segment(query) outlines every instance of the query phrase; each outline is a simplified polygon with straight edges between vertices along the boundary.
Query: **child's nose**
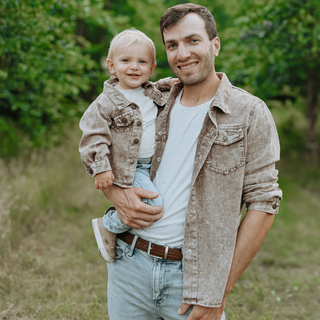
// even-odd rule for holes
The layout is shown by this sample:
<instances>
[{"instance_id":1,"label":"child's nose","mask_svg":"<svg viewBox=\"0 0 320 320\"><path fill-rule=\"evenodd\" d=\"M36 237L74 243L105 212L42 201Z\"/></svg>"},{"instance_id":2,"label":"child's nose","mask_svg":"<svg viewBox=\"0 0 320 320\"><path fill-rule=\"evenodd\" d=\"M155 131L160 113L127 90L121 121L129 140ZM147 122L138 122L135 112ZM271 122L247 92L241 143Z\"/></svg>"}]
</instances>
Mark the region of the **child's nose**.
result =
<instances>
[{"instance_id":1,"label":"child's nose","mask_svg":"<svg viewBox=\"0 0 320 320\"><path fill-rule=\"evenodd\" d=\"M130 66L131 69L137 69L138 68L138 64L136 62L132 62L132 64Z\"/></svg>"}]
</instances>

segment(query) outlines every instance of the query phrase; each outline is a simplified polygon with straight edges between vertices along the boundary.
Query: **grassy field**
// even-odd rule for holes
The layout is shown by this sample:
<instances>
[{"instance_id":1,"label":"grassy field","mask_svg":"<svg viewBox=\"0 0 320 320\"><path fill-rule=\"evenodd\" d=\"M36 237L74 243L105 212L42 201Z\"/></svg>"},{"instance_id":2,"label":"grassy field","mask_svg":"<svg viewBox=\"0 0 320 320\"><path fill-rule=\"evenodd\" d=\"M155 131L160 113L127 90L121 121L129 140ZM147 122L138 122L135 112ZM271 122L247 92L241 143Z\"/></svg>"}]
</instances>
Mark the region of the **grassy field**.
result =
<instances>
[{"instance_id":1,"label":"grassy field","mask_svg":"<svg viewBox=\"0 0 320 320\"><path fill-rule=\"evenodd\" d=\"M108 203L102 194L94 189L93 181L85 172L80 163L77 148L79 133L75 131L65 140L69 141L62 146L39 155L32 155L27 159L13 161L10 166L0 165L0 300L0 319L46 319L108 319L106 286L107 282L107 271L103 260L98 254L91 226L91 219L102 215ZM320 197L320 173L318 168L304 163L293 163L282 161L278 166L280 170L280 185L284 192L284 199L281 205L281 209L257 256L235 286L228 299L226 313L228 320L264 320L275 319L298 320L302 319L315 320L320 319Z\"/></svg>"}]
</instances>

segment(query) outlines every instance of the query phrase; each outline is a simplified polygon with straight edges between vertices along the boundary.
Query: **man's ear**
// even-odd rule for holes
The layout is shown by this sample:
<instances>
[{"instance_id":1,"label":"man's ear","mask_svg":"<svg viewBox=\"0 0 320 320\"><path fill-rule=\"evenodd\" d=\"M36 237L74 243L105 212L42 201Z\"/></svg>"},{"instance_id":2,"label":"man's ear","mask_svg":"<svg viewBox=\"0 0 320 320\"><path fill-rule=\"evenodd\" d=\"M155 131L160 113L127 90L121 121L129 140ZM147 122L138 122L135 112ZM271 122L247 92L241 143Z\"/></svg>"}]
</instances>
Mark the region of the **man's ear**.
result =
<instances>
[{"instance_id":1,"label":"man's ear","mask_svg":"<svg viewBox=\"0 0 320 320\"><path fill-rule=\"evenodd\" d=\"M215 37L212 41L213 47L214 56L217 57L218 57L220 51L221 45L220 39L219 37Z\"/></svg>"},{"instance_id":2,"label":"man's ear","mask_svg":"<svg viewBox=\"0 0 320 320\"><path fill-rule=\"evenodd\" d=\"M107 65L109 70L111 74L115 75L116 73L116 72L113 61L109 58L107 60Z\"/></svg>"},{"instance_id":3,"label":"man's ear","mask_svg":"<svg viewBox=\"0 0 320 320\"><path fill-rule=\"evenodd\" d=\"M156 64L153 64L150 70L150 77L154 71L156 67Z\"/></svg>"}]
</instances>

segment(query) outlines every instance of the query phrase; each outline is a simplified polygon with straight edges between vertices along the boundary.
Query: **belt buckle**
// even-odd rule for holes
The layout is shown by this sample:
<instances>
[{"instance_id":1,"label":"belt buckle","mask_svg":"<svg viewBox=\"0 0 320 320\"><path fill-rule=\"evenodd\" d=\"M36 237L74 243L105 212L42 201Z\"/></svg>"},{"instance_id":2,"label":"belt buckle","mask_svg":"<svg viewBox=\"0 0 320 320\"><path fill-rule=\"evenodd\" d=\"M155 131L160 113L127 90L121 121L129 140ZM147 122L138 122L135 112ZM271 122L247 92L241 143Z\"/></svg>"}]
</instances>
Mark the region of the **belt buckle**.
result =
<instances>
[{"instance_id":1,"label":"belt buckle","mask_svg":"<svg viewBox=\"0 0 320 320\"><path fill-rule=\"evenodd\" d=\"M156 256L151 254L150 252L152 247L152 243L150 240L148 246L147 254L153 257L160 259L165 259L166 261L169 249L169 247L167 246L165 246L165 253L163 258L161 257Z\"/></svg>"}]
</instances>

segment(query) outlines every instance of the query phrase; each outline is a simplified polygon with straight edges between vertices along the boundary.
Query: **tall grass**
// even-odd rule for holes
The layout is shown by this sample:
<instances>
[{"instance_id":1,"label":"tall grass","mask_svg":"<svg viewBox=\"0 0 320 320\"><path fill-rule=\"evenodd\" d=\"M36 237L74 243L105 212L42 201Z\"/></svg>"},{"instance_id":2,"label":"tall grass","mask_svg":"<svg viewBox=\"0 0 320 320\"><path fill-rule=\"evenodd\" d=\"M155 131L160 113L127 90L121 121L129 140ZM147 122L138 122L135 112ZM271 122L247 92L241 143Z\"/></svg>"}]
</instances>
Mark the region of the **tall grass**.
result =
<instances>
[{"instance_id":1,"label":"tall grass","mask_svg":"<svg viewBox=\"0 0 320 320\"><path fill-rule=\"evenodd\" d=\"M48 151L35 152L27 158L12 160L8 166L0 163L0 319L13 320L42 319L46 320L67 319L93 319L98 320L107 319L107 271L103 260L97 253L97 248L91 226L91 219L100 216L109 204L101 192L95 190L93 180L86 173L80 162L77 147L80 136L79 130L75 128L69 132L64 144ZM279 213L258 254L236 284L228 298L226 312L227 320L311 320L320 319L320 251L319 247L320 231L320 171L318 165L300 161L282 160L278 167L280 171L279 182L284 194Z\"/></svg>"},{"instance_id":2,"label":"tall grass","mask_svg":"<svg viewBox=\"0 0 320 320\"><path fill-rule=\"evenodd\" d=\"M64 142L61 146L48 150L36 150L26 158L12 159L9 164L0 163L0 173L1 177L0 184L0 229L2 242L7 241L12 245L17 244L26 236L44 228L51 219L60 217L69 218L73 215L84 214L88 212L100 209L103 203L107 206L107 199L103 197L101 193L95 190L93 180L85 171L81 164L77 148L80 135L80 130L76 128L68 132Z\"/></svg>"},{"instance_id":3,"label":"tall grass","mask_svg":"<svg viewBox=\"0 0 320 320\"><path fill-rule=\"evenodd\" d=\"M12 159L8 165L0 163L0 235L0 319L76 319L107 319L106 300L106 289L107 277L105 265L98 254L91 226L91 219L102 215L109 203L102 193L94 189L94 181L85 171L81 164L77 148L80 136L80 130L74 127L65 138L65 144L47 151L39 150L30 154L28 158Z\"/></svg>"}]
</instances>

